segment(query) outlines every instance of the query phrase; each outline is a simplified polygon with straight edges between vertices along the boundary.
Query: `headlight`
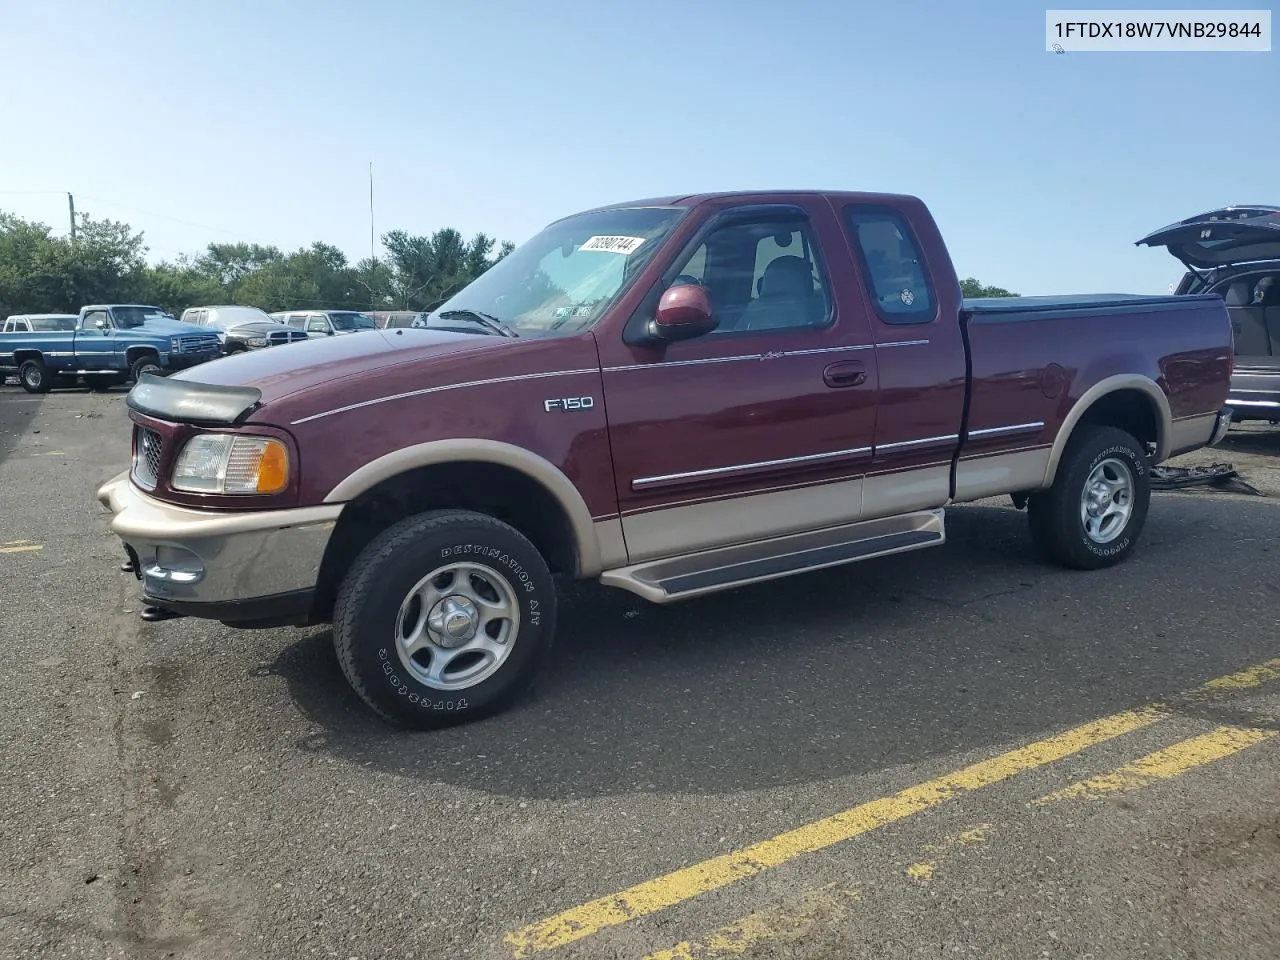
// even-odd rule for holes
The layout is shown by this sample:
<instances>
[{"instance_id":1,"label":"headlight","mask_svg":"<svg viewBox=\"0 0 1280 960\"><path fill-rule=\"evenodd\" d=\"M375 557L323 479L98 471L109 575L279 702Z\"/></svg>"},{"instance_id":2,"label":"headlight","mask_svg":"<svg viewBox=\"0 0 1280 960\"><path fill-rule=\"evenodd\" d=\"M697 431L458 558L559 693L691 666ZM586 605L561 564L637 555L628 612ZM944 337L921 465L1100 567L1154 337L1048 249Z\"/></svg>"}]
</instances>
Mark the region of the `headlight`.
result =
<instances>
[{"instance_id":1,"label":"headlight","mask_svg":"<svg viewBox=\"0 0 1280 960\"><path fill-rule=\"evenodd\" d=\"M175 464L171 480L174 490L198 493L229 494L276 494L286 489L289 477L289 460L287 448L281 441L272 438L243 436L228 434L202 434L194 437L186 443Z\"/></svg>"},{"instance_id":2,"label":"headlight","mask_svg":"<svg viewBox=\"0 0 1280 960\"><path fill-rule=\"evenodd\" d=\"M171 337L170 346L171 352L181 352L181 342L179 338L175 336L176 337Z\"/></svg>"},{"instance_id":3,"label":"headlight","mask_svg":"<svg viewBox=\"0 0 1280 960\"><path fill-rule=\"evenodd\" d=\"M248 345L255 347L261 347L266 346L267 342L266 337L254 337L248 339Z\"/></svg>"}]
</instances>

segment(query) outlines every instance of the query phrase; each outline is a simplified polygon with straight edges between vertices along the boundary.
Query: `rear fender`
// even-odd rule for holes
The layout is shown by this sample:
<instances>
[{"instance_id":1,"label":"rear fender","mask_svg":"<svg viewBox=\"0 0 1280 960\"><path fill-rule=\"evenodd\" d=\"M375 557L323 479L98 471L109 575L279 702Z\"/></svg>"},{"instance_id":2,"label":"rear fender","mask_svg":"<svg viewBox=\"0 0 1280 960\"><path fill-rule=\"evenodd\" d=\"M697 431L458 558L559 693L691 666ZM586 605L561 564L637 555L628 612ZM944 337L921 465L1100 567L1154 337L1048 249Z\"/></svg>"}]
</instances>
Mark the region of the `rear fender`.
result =
<instances>
[{"instance_id":1,"label":"rear fender","mask_svg":"<svg viewBox=\"0 0 1280 960\"><path fill-rule=\"evenodd\" d=\"M1068 413L1059 429L1053 444L1041 488L1046 488L1053 483L1060 460L1071 437L1080 421L1095 404L1105 396L1123 390L1135 390L1141 392L1149 401L1156 425L1157 435L1157 449L1153 462L1159 463L1168 458L1172 418L1169 402L1161 388L1150 378L1137 374L1120 374L1107 377L1090 387L1076 402Z\"/></svg>"}]
</instances>

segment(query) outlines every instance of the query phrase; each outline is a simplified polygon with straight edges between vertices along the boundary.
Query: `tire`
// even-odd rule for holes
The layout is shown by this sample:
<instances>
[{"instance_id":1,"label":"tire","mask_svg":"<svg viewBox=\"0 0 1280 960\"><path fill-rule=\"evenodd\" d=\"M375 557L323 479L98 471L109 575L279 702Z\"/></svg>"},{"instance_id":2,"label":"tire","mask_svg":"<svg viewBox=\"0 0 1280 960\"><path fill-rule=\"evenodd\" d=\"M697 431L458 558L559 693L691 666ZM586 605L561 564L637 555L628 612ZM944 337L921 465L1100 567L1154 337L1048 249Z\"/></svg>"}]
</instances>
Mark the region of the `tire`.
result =
<instances>
[{"instance_id":1,"label":"tire","mask_svg":"<svg viewBox=\"0 0 1280 960\"><path fill-rule=\"evenodd\" d=\"M433 729L476 720L504 711L527 692L548 655L554 634L558 599L545 559L521 533L497 519L472 511L444 510L416 514L389 527L362 550L340 584L334 610L333 637L336 654L349 684L369 707L391 722L418 729ZM464 621L478 609L472 598L504 601L511 616L492 620L497 630ZM427 624L433 615L451 617L461 635L450 645L438 619L435 629ZM404 646L405 635L420 634L425 644L411 656ZM485 652L472 649L485 632L492 641L496 631L499 643ZM452 580L427 586L433 573L452 574Z\"/></svg>"},{"instance_id":2,"label":"tire","mask_svg":"<svg viewBox=\"0 0 1280 960\"><path fill-rule=\"evenodd\" d=\"M162 369L159 364L158 359L154 354L145 354L133 362L130 368L130 377L136 385L143 373L152 373L156 375L162 375Z\"/></svg>"},{"instance_id":3,"label":"tire","mask_svg":"<svg viewBox=\"0 0 1280 960\"><path fill-rule=\"evenodd\" d=\"M48 393L52 386L53 377L42 359L29 359L22 362L19 367L18 375L20 383L28 393L37 394Z\"/></svg>"},{"instance_id":4,"label":"tire","mask_svg":"<svg viewBox=\"0 0 1280 960\"><path fill-rule=\"evenodd\" d=\"M1132 552L1145 523L1150 501L1150 467L1147 454L1138 440L1125 431L1113 427L1080 426L1069 441L1051 488L1032 495L1027 502L1031 535L1039 550L1049 559L1065 567L1084 570L1102 569L1123 561ZM1100 495L1104 486L1110 487L1105 496L1091 496L1090 486Z\"/></svg>"}]
</instances>

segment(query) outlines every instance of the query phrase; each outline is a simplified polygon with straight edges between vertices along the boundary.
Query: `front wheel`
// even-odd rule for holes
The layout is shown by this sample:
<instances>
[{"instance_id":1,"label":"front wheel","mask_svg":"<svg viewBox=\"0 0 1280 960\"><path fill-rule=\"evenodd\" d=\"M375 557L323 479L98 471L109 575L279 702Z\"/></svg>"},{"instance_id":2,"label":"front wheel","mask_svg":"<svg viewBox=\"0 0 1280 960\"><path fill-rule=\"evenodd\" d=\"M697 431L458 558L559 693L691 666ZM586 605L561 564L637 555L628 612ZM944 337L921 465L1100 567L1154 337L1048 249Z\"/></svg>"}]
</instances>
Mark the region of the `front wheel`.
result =
<instances>
[{"instance_id":1,"label":"front wheel","mask_svg":"<svg viewBox=\"0 0 1280 960\"><path fill-rule=\"evenodd\" d=\"M549 650L554 631L557 601L548 565L534 546L514 528L488 516L468 510L428 511L402 520L379 535L361 552L342 581L335 604L333 630L335 650L347 680L367 705L387 719L414 728L433 728L479 719L505 710L530 687Z\"/></svg>"},{"instance_id":2,"label":"front wheel","mask_svg":"<svg viewBox=\"0 0 1280 960\"><path fill-rule=\"evenodd\" d=\"M1081 426L1068 442L1053 485L1046 491L1031 495L1027 504L1032 538L1043 554L1063 566L1088 570L1112 566L1131 554L1145 521L1150 501L1150 471L1147 455L1136 438L1124 431L1113 427Z\"/></svg>"},{"instance_id":3,"label":"front wheel","mask_svg":"<svg viewBox=\"0 0 1280 960\"><path fill-rule=\"evenodd\" d=\"M142 375L150 373L150 374L161 375L162 371L157 358L153 355L144 355L133 362L130 369L130 374L131 378L135 384L139 382Z\"/></svg>"}]
</instances>

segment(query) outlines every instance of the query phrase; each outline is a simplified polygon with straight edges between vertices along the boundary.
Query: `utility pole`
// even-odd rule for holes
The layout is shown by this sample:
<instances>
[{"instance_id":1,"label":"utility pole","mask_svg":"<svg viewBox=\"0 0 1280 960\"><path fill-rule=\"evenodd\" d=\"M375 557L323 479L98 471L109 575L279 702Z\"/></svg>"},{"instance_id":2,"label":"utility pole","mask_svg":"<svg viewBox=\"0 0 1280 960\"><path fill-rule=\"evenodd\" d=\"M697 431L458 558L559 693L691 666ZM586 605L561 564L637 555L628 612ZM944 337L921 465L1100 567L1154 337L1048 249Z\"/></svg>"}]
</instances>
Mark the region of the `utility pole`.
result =
<instances>
[{"instance_id":1,"label":"utility pole","mask_svg":"<svg viewBox=\"0 0 1280 960\"><path fill-rule=\"evenodd\" d=\"M68 192L68 196L70 220L70 234L73 244L76 240L76 226L74 200L72 193Z\"/></svg>"},{"instance_id":2,"label":"utility pole","mask_svg":"<svg viewBox=\"0 0 1280 960\"><path fill-rule=\"evenodd\" d=\"M374 202L372 161L370 160L369 165L370 197L370 231L371 259L376 270L376 254L375 241L374 218Z\"/></svg>"}]
</instances>

